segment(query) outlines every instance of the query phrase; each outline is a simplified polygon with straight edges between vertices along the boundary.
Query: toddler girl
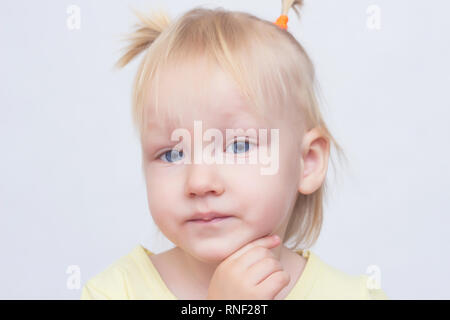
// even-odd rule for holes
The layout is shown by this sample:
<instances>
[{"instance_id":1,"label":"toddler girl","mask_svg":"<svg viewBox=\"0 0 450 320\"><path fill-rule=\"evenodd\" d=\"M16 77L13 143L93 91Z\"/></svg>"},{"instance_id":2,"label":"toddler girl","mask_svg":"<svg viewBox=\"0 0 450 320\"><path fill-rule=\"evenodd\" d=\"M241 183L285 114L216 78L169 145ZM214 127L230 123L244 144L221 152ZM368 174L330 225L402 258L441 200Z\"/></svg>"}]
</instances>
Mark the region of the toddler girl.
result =
<instances>
[{"instance_id":1,"label":"toddler girl","mask_svg":"<svg viewBox=\"0 0 450 320\"><path fill-rule=\"evenodd\" d=\"M291 7L298 15L303 1L282 1L282 13L275 22L267 21L246 13L216 9L194 8L172 22L161 12L148 17L137 12L140 23L129 38L130 44L116 65L123 67L140 54L145 53L134 82L132 117L142 146L142 169L146 184L149 210L157 226L176 247L164 252L154 253L140 244L100 273L87 281L82 290L82 299L388 299L382 289L371 284L367 275L349 275L329 265L307 248L311 247L318 237L321 229L326 178L331 142L342 155L342 149L328 130L320 111L314 89L315 77L313 64L302 46L287 29L288 12ZM205 148L204 141L215 141Z\"/></svg>"}]
</instances>

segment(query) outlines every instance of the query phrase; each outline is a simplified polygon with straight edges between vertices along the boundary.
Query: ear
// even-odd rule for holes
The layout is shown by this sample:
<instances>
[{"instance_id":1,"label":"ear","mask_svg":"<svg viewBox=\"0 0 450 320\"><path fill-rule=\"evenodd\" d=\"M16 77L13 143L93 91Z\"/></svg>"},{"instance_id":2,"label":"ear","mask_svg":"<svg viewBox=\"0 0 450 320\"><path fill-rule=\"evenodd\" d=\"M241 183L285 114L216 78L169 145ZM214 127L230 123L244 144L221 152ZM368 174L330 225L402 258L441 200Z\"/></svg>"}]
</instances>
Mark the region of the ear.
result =
<instances>
[{"instance_id":1,"label":"ear","mask_svg":"<svg viewBox=\"0 0 450 320\"><path fill-rule=\"evenodd\" d=\"M323 183L326 177L330 150L330 142L319 128L313 128L304 135L302 146L302 152L300 176L298 190L303 194L310 194L316 191Z\"/></svg>"}]
</instances>

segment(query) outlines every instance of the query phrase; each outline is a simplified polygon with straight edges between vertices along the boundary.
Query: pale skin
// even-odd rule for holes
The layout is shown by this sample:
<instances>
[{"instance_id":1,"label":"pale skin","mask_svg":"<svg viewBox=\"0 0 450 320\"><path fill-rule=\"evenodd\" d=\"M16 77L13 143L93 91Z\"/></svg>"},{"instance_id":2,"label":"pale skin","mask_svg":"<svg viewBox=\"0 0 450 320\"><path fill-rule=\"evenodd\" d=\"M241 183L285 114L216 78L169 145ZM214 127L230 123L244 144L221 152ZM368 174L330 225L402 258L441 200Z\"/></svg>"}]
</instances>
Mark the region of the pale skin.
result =
<instances>
[{"instance_id":1,"label":"pale skin","mask_svg":"<svg viewBox=\"0 0 450 320\"><path fill-rule=\"evenodd\" d=\"M172 249L149 256L169 289L178 299L206 299L213 275L219 265L245 245L270 234L276 234L283 240L297 193L310 194L317 190L325 180L329 156L329 143L317 128L307 131L299 141L292 138L293 129L287 120L274 117L268 122L259 118L247 108L235 83L225 73L206 64L200 63L166 71L160 81L159 95L161 108L168 105L181 106L177 110L183 117L183 125L194 137L193 128L194 120L203 120L203 130L210 128L278 128L280 140L279 149L279 171L274 175L260 175L259 164L230 165L222 164L186 164L170 162L163 155L179 142L170 141L171 130L163 128L164 124L152 121L153 109L146 109L149 129L142 142L143 150L143 165L147 189L148 204L154 221L167 238L176 246ZM269 249L280 263L283 269L289 276L289 281L273 299L284 299L300 277L307 260L281 244ZM213 227L195 225L188 221L194 213L200 211L219 211L233 216ZM251 150L256 150L259 146L255 144ZM235 126L228 120L236 120ZM152 103L147 99L147 106Z\"/></svg>"}]
</instances>

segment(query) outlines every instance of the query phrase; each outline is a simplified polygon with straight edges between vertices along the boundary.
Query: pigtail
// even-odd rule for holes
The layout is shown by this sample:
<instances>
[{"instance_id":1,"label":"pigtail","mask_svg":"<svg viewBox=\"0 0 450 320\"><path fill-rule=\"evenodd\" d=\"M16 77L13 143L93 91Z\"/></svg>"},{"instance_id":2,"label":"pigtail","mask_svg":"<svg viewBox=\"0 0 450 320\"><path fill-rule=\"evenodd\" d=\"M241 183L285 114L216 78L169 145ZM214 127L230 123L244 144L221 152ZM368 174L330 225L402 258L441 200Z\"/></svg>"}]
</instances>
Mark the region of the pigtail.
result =
<instances>
[{"instance_id":1,"label":"pigtail","mask_svg":"<svg viewBox=\"0 0 450 320\"><path fill-rule=\"evenodd\" d=\"M124 53L119 60L115 63L116 68L121 68L125 66L138 55L152 44L170 23L170 19L164 11L160 10L153 13L151 17L148 17L136 10L132 9L134 13L140 21L134 25L135 29L133 32L125 36L124 40L129 41L129 45L123 49Z\"/></svg>"},{"instance_id":2,"label":"pigtail","mask_svg":"<svg viewBox=\"0 0 450 320\"><path fill-rule=\"evenodd\" d=\"M281 14L284 15L288 15L288 11L292 8L297 15L298 18L300 18L300 14L299 11L303 5L303 0L281 0L282 5L282 9Z\"/></svg>"}]
</instances>

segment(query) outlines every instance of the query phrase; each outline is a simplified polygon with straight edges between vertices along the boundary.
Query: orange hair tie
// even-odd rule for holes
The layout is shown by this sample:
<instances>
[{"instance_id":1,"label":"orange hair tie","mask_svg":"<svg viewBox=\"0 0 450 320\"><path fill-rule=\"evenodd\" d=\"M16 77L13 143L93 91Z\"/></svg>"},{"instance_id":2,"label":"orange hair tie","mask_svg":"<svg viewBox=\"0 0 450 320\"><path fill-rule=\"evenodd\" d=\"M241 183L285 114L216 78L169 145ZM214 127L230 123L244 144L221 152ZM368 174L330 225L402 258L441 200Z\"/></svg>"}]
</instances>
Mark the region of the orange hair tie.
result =
<instances>
[{"instance_id":1,"label":"orange hair tie","mask_svg":"<svg viewBox=\"0 0 450 320\"><path fill-rule=\"evenodd\" d=\"M278 25L281 28L286 30L287 28L288 17L289 16L281 14L283 15L280 15L274 24Z\"/></svg>"}]
</instances>

